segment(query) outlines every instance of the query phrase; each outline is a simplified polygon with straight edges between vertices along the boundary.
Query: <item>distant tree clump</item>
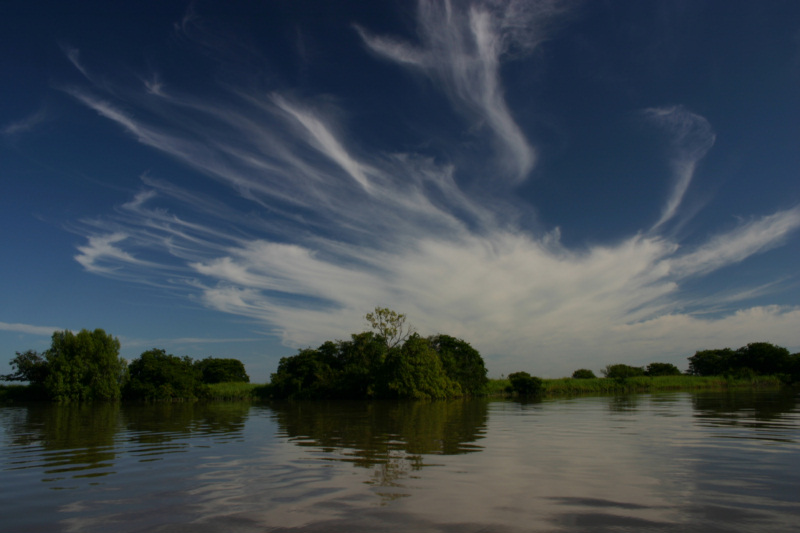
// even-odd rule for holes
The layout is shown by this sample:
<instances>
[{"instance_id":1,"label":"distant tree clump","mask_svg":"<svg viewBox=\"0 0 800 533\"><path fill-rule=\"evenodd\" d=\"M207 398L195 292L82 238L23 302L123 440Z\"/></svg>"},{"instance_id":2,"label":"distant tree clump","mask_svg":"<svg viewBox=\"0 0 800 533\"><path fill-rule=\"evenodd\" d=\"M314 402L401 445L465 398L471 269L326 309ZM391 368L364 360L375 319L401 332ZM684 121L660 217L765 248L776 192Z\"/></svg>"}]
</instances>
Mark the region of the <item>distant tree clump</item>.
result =
<instances>
[{"instance_id":1,"label":"distant tree clump","mask_svg":"<svg viewBox=\"0 0 800 533\"><path fill-rule=\"evenodd\" d=\"M43 386L49 372L49 368L46 358L46 354L40 354L32 349L21 353L16 351L16 357L11 360L10 364L15 370L12 374L0 375L0 381L11 381L28 382L32 384L38 384Z\"/></svg>"},{"instance_id":2,"label":"distant tree clump","mask_svg":"<svg viewBox=\"0 0 800 533\"><path fill-rule=\"evenodd\" d=\"M229 382L242 382L249 383L250 379L246 372L243 364L240 360L229 358L217 358L210 357L197 361L194 364L200 372L201 379L203 383L210 384Z\"/></svg>"},{"instance_id":3,"label":"distant tree clump","mask_svg":"<svg viewBox=\"0 0 800 533\"><path fill-rule=\"evenodd\" d=\"M572 379L593 379L597 377L592 370L586 369L579 369L574 371L572 375Z\"/></svg>"},{"instance_id":4,"label":"distant tree clump","mask_svg":"<svg viewBox=\"0 0 800 533\"><path fill-rule=\"evenodd\" d=\"M32 350L21 353L17 352L16 356L10 363L15 369L14 373L0 377L0 379L8 381L27 381L37 397L46 398L61 402L97 400L118 400L121 395L121 390L127 375L127 362L119 356L120 344L118 340L101 329L90 331L84 329L76 334L67 330L53 332L50 349L41 354Z\"/></svg>"},{"instance_id":5,"label":"distant tree clump","mask_svg":"<svg viewBox=\"0 0 800 533\"><path fill-rule=\"evenodd\" d=\"M613 365L608 365L601 371L605 378L622 379L641 376L645 376L645 369L642 367L636 367L624 364L611 364Z\"/></svg>"},{"instance_id":6,"label":"distant tree clump","mask_svg":"<svg viewBox=\"0 0 800 533\"><path fill-rule=\"evenodd\" d=\"M689 360L689 374L703 376L728 375L784 375L787 380L800 381L798 354L791 355L788 349L765 342L757 342L748 344L736 350L728 348L697 351Z\"/></svg>"},{"instance_id":7,"label":"distant tree clump","mask_svg":"<svg viewBox=\"0 0 800 533\"><path fill-rule=\"evenodd\" d=\"M661 363L655 362L648 365L645 371L645 375L650 377L665 376L682 375L681 371L674 365L670 363Z\"/></svg>"},{"instance_id":8,"label":"distant tree clump","mask_svg":"<svg viewBox=\"0 0 800 533\"><path fill-rule=\"evenodd\" d=\"M54 332L50 349L46 353L47 368L44 386L49 396L56 401L115 400L120 398L122 386L125 380L127 367L125 360L119 357L120 344L118 339L107 334L100 328L90 332L84 329L76 334L66 330Z\"/></svg>"},{"instance_id":9,"label":"distant tree clump","mask_svg":"<svg viewBox=\"0 0 800 533\"><path fill-rule=\"evenodd\" d=\"M129 366L129 378L123 390L125 399L138 400L167 400L194 399L202 396L204 391L201 372L188 356L180 357L168 354L162 349L152 349L141 354L139 358L133 360Z\"/></svg>"},{"instance_id":10,"label":"distant tree clump","mask_svg":"<svg viewBox=\"0 0 800 533\"><path fill-rule=\"evenodd\" d=\"M487 382L486 369L480 354L465 341L445 335L438 335L426 338L412 332L405 325L405 316L385 308L378 308L365 316L375 331L353 334L348 341L329 341L314 349L308 348L299 351L296 355L282 358L268 388L271 396L277 398L401 398L432 399L484 394Z\"/></svg>"},{"instance_id":11,"label":"distant tree clump","mask_svg":"<svg viewBox=\"0 0 800 533\"><path fill-rule=\"evenodd\" d=\"M522 397L528 397L540 394L543 386L543 379L530 375L529 373L520 371L509 374L508 377L510 384L508 392L513 392Z\"/></svg>"}]
</instances>

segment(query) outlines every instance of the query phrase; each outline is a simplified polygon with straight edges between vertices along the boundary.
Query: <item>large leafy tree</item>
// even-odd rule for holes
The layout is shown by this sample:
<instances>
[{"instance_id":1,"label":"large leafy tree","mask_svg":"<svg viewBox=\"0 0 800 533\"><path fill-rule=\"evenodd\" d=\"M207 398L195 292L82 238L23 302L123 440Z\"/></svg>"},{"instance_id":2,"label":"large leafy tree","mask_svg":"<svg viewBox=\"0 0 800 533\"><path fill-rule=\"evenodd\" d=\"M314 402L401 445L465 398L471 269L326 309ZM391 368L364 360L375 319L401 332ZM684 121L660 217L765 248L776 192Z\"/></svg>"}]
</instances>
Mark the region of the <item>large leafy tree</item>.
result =
<instances>
[{"instance_id":1,"label":"large leafy tree","mask_svg":"<svg viewBox=\"0 0 800 533\"><path fill-rule=\"evenodd\" d=\"M661 363L656 362L648 364L648 365L645 371L645 375L650 377L665 376L680 375L681 371L674 365L670 363Z\"/></svg>"},{"instance_id":2,"label":"large leafy tree","mask_svg":"<svg viewBox=\"0 0 800 533\"><path fill-rule=\"evenodd\" d=\"M543 380L524 371L515 372L508 375L509 385L510 392L515 392L519 396L526 397L535 396L541 393L543 386Z\"/></svg>"},{"instance_id":3,"label":"large leafy tree","mask_svg":"<svg viewBox=\"0 0 800 533\"><path fill-rule=\"evenodd\" d=\"M142 353L139 358L133 360L129 367L129 378L124 388L124 395L125 399L146 400L161 400L192 399L203 395L204 389L202 384L200 371L193 363L192 359L186 356L180 357L167 353L162 349L153 349Z\"/></svg>"},{"instance_id":4,"label":"large leafy tree","mask_svg":"<svg viewBox=\"0 0 800 533\"><path fill-rule=\"evenodd\" d=\"M449 378L443 369L441 360L429 340L414 334L401 346L390 350L387 355L385 376L387 381L383 384L384 396L419 399L435 399L462 396L459 384Z\"/></svg>"},{"instance_id":5,"label":"large leafy tree","mask_svg":"<svg viewBox=\"0 0 800 533\"><path fill-rule=\"evenodd\" d=\"M21 353L16 351L16 357L11 360L10 364L15 370L12 374L8 374L0 376L0 381L15 381L28 382L33 385L44 385L45 380L49 372L49 369L45 355L32 350L29 350Z\"/></svg>"},{"instance_id":6,"label":"large leafy tree","mask_svg":"<svg viewBox=\"0 0 800 533\"><path fill-rule=\"evenodd\" d=\"M460 385L462 392L473 395L482 394L488 382L487 371L482 356L466 341L447 335L440 334L429 338L431 345L439 355L443 369L449 378Z\"/></svg>"},{"instance_id":7,"label":"large leafy tree","mask_svg":"<svg viewBox=\"0 0 800 533\"><path fill-rule=\"evenodd\" d=\"M732 359L733 365L736 369L749 369L760 375L773 375L787 372L790 365L790 353L788 349L765 342L754 342L737 349Z\"/></svg>"},{"instance_id":8,"label":"large leafy tree","mask_svg":"<svg viewBox=\"0 0 800 533\"><path fill-rule=\"evenodd\" d=\"M324 398L335 396L338 375L335 355L328 350L316 350L308 348L301 350L294 356L281 358L276 372L272 374L270 386L272 395L281 398L295 398L299 399Z\"/></svg>"},{"instance_id":9,"label":"large leafy tree","mask_svg":"<svg viewBox=\"0 0 800 533\"><path fill-rule=\"evenodd\" d=\"M421 399L444 398L483 394L488 381L483 360L479 353L465 341L445 335L424 338L416 334L410 334L405 325L405 316L385 308L376 308L375 312L367 314L376 331L352 334L350 341L327 341L316 349L303 349L293 356L282 358L269 386L269 395L278 398L416 398Z\"/></svg>"},{"instance_id":10,"label":"large leafy tree","mask_svg":"<svg viewBox=\"0 0 800 533\"><path fill-rule=\"evenodd\" d=\"M250 379L245 370L244 364L240 360L231 358L218 358L208 357L194 363L200 372L201 378L203 383L211 384L229 382L244 382L249 383Z\"/></svg>"},{"instance_id":11,"label":"large leafy tree","mask_svg":"<svg viewBox=\"0 0 800 533\"><path fill-rule=\"evenodd\" d=\"M733 361L734 351L728 347L723 349L710 349L697 351L694 356L689 358L689 373L693 375L702 376L708 376L723 375L731 370Z\"/></svg>"},{"instance_id":12,"label":"large leafy tree","mask_svg":"<svg viewBox=\"0 0 800 533\"><path fill-rule=\"evenodd\" d=\"M120 398L122 385L125 379L127 366L125 360L119 357L120 344L117 338L107 334L100 328L90 332L84 329L76 334L66 330L53 332L51 348L46 352L47 368L47 375L45 379L45 387L49 395L57 401L114 400Z\"/></svg>"},{"instance_id":13,"label":"large leafy tree","mask_svg":"<svg viewBox=\"0 0 800 533\"><path fill-rule=\"evenodd\" d=\"M377 334L381 336L388 347L392 348L402 343L411 335L412 331L405 323L407 315L398 313L390 309L386 308L376 307L373 312L367 313L365 317Z\"/></svg>"},{"instance_id":14,"label":"large leafy tree","mask_svg":"<svg viewBox=\"0 0 800 533\"><path fill-rule=\"evenodd\" d=\"M608 365L603 369L601 371L606 378L623 379L633 377L641 376L645 375L645 369L641 367L636 367L624 364L611 364L613 365Z\"/></svg>"}]
</instances>

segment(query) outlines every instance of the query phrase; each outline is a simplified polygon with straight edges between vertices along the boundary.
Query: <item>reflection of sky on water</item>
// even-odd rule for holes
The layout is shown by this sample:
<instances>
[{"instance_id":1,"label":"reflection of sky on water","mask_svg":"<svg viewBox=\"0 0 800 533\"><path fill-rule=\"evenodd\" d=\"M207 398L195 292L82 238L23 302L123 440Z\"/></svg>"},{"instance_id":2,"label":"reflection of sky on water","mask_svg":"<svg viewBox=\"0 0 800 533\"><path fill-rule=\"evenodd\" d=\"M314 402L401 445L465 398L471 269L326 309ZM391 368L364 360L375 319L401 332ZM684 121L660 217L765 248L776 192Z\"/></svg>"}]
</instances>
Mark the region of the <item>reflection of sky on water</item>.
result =
<instances>
[{"instance_id":1,"label":"reflection of sky on water","mask_svg":"<svg viewBox=\"0 0 800 533\"><path fill-rule=\"evenodd\" d=\"M385 409L361 406L289 407L166 407L158 412L123 408L92 423L101 440L92 447L64 423L77 415L0 409L3 517L12 516L10 524L26 531L194 531L333 531L413 530L418 531L520 531L564 529L586 531L790 531L800 516L797 487L800 482L800 418L794 399L776 397L768 401L675 393L614 398L577 398L525 404L497 401L468 405ZM74 472L61 472L61 482L47 481L56 460L75 459ZM93 471L106 473L94 478L80 477Z\"/></svg>"}]
</instances>

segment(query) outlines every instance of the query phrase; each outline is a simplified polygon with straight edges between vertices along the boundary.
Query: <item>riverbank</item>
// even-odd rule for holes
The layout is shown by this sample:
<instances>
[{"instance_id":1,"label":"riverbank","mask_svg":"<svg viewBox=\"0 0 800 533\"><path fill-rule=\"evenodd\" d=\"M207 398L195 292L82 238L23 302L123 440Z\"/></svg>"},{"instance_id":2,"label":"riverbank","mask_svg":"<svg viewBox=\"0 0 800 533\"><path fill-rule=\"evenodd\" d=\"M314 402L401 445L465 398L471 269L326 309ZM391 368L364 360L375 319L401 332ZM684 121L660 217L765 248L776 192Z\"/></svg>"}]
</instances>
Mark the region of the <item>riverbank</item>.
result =
<instances>
[{"instance_id":1,"label":"riverbank","mask_svg":"<svg viewBox=\"0 0 800 533\"><path fill-rule=\"evenodd\" d=\"M546 397L642 393L661 391L677 391L779 388L785 386L778 376L757 376L742 378L719 376L704 377L679 375L681 376L639 377L620 379L601 378L587 379L561 378L543 380L541 396ZM257 384L241 382L232 382L207 385L207 392L198 400L211 401L259 401L269 399L269 388L267 384ZM0 385L0 404L24 401L41 401L46 400L42 390L26 385ZM490 379L487 388L487 397L506 397L511 395L507 392L510 383L508 379Z\"/></svg>"}]
</instances>

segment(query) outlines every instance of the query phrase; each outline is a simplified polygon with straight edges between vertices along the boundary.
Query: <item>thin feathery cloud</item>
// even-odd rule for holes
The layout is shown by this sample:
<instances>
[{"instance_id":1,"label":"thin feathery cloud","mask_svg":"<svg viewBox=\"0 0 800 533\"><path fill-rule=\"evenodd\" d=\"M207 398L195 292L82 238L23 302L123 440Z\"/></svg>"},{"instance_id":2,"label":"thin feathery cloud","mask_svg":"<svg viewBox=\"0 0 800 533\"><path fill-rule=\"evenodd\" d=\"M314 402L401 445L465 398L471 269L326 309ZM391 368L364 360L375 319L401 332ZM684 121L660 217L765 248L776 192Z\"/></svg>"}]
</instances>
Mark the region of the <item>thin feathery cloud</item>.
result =
<instances>
[{"instance_id":1,"label":"thin feathery cloud","mask_svg":"<svg viewBox=\"0 0 800 533\"><path fill-rule=\"evenodd\" d=\"M547 31L553 20L564 12L563 2L547 1L524 2L520 1L476 2L463 10L449 1L441 2L423 0L419 2L417 19L420 44L416 45L373 34L361 26L356 28L368 48L380 56L423 72L442 87L457 109L465 114L472 122L485 123L494 136L499 149L496 168L503 169L510 183L515 184L526 179L536 163L536 151L530 144L508 108L500 76L500 64L505 55L526 55L547 37Z\"/></svg>"},{"instance_id":2,"label":"thin feathery cloud","mask_svg":"<svg viewBox=\"0 0 800 533\"><path fill-rule=\"evenodd\" d=\"M705 118L689 111L681 106L673 106L664 108L651 108L644 111L645 116L662 128L671 136L671 150L672 154L670 164L673 171L673 189L665 204L661 216L651 230L655 230L659 228L675 216L691 183L698 163L713 145L716 137L711 126Z\"/></svg>"},{"instance_id":3,"label":"thin feathery cloud","mask_svg":"<svg viewBox=\"0 0 800 533\"><path fill-rule=\"evenodd\" d=\"M14 121L6 124L0 128L0 135L6 138L14 138L20 135L34 131L38 126L45 122L48 118L48 114L46 108L42 108L18 121Z\"/></svg>"},{"instance_id":4,"label":"thin feathery cloud","mask_svg":"<svg viewBox=\"0 0 800 533\"><path fill-rule=\"evenodd\" d=\"M40 326L18 323L12 323L0 322L0 330L5 331L36 335L45 336L51 336L55 331L62 330L63 328L44 326Z\"/></svg>"}]
</instances>

